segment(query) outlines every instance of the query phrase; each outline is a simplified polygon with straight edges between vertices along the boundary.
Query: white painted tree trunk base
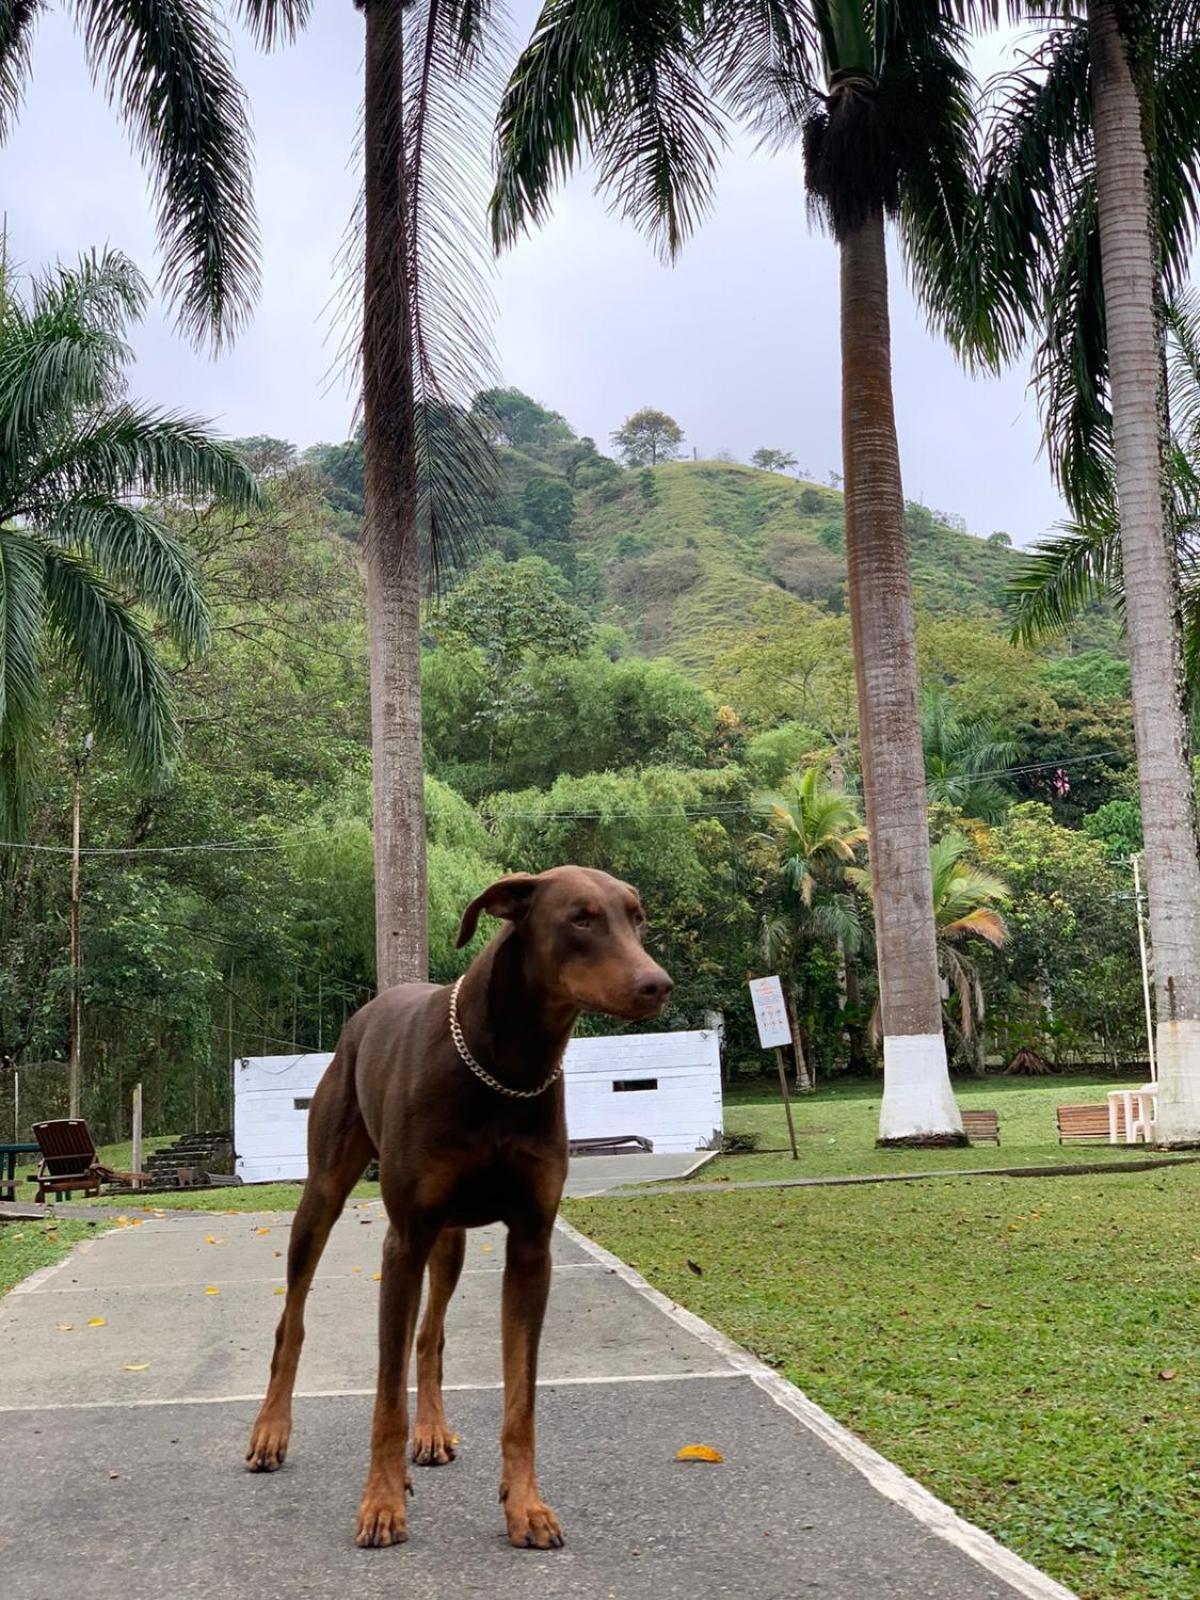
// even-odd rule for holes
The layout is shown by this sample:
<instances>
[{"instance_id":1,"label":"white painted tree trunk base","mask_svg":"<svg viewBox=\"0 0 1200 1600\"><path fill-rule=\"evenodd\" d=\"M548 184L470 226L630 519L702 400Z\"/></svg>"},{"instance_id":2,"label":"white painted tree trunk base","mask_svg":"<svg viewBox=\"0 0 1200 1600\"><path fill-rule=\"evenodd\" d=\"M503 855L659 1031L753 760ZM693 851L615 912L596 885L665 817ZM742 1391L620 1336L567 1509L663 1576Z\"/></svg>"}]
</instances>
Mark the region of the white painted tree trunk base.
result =
<instances>
[{"instance_id":1,"label":"white painted tree trunk base","mask_svg":"<svg viewBox=\"0 0 1200 1600\"><path fill-rule=\"evenodd\" d=\"M1159 1082L1156 1116L1156 1143L1170 1146L1200 1146L1200 1020L1182 1019L1158 1022L1155 1032Z\"/></svg>"},{"instance_id":2,"label":"white painted tree trunk base","mask_svg":"<svg viewBox=\"0 0 1200 1600\"><path fill-rule=\"evenodd\" d=\"M944 1037L941 1033L884 1036L884 1092L880 1107L879 1143L966 1143L960 1114L951 1087Z\"/></svg>"}]
</instances>

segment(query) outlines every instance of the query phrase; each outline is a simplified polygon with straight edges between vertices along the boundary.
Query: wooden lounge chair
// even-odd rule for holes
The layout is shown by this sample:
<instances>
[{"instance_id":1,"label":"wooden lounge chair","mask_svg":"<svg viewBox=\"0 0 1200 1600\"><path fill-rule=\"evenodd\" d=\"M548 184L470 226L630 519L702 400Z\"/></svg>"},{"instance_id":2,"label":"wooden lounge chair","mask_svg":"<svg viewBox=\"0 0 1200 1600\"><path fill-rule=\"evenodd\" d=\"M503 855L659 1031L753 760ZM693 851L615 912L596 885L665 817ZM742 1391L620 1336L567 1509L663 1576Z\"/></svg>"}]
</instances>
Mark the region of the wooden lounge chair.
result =
<instances>
[{"instance_id":1,"label":"wooden lounge chair","mask_svg":"<svg viewBox=\"0 0 1200 1600\"><path fill-rule=\"evenodd\" d=\"M1001 1144L998 1112L992 1108L982 1110L965 1110L961 1113L964 1130L972 1144L980 1144L989 1143L997 1146Z\"/></svg>"},{"instance_id":2,"label":"wooden lounge chair","mask_svg":"<svg viewBox=\"0 0 1200 1600\"><path fill-rule=\"evenodd\" d=\"M1107 1104L1060 1105L1056 1110L1056 1118L1059 1143L1110 1143L1109 1109ZM1119 1141L1123 1143L1125 1139L1125 1121L1123 1105L1117 1104L1117 1133Z\"/></svg>"},{"instance_id":3,"label":"wooden lounge chair","mask_svg":"<svg viewBox=\"0 0 1200 1600\"><path fill-rule=\"evenodd\" d=\"M642 1136L629 1135L569 1140L569 1155L617 1154L640 1152L652 1152L653 1148L652 1141Z\"/></svg>"},{"instance_id":4,"label":"wooden lounge chair","mask_svg":"<svg viewBox=\"0 0 1200 1600\"><path fill-rule=\"evenodd\" d=\"M96 1148L86 1122L81 1119L62 1119L34 1125L33 1132L42 1153L38 1173L29 1179L38 1184L36 1202L43 1202L47 1193L52 1192L57 1199L78 1190L99 1195L102 1182L122 1182L145 1181L146 1174L118 1172L99 1162Z\"/></svg>"}]
</instances>

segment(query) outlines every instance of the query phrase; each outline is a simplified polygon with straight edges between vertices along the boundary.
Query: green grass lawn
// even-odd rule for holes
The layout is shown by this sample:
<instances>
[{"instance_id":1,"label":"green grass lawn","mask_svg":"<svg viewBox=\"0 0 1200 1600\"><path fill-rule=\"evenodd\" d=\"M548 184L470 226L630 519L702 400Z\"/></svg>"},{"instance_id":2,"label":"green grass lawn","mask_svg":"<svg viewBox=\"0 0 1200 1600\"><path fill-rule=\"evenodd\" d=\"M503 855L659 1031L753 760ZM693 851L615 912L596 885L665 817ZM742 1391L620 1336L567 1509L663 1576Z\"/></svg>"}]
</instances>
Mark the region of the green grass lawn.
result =
<instances>
[{"instance_id":1,"label":"green grass lawn","mask_svg":"<svg viewBox=\"0 0 1200 1600\"><path fill-rule=\"evenodd\" d=\"M96 1224L75 1220L62 1220L49 1229L44 1222L10 1223L0 1225L0 1296L6 1294L14 1285L33 1272L58 1260L80 1239L96 1233Z\"/></svg>"},{"instance_id":2,"label":"green grass lawn","mask_svg":"<svg viewBox=\"0 0 1200 1600\"><path fill-rule=\"evenodd\" d=\"M1200 1499L1200 1166L1135 1174L827 1188L683 1194L567 1202L569 1220L637 1267L654 1285L749 1347L948 1503L1090 1600L1194 1600L1200 1589L1196 1509Z\"/></svg>"},{"instance_id":3,"label":"green grass lawn","mask_svg":"<svg viewBox=\"0 0 1200 1600\"><path fill-rule=\"evenodd\" d=\"M1126 1080L1055 1076L1035 1079L999 1076L982 1079L955 1079L955 1093L963 1109L996 1109L1000 1117L1001 1144L946 1150L877 1150L875 1146L882 1082L854 1081L823 1086L814 1094L792 1097L800 1160L794 1162L789 1155L785 1116L777 1085L764 1082L728 1092L725 1101L725 1132L757 1134L760 1153L724 1156L708 1164L696 1175L696 1182L924 1171L1023 1165L1035 1166L1097 1160L1118 1162L1136 1154L1132 1148L1101 1145L1058 1145L1055 1127L1055 1105L1073 1103L1103 1103L1108 1089L1125 1086Z\"/></svg>"}]
</instances>

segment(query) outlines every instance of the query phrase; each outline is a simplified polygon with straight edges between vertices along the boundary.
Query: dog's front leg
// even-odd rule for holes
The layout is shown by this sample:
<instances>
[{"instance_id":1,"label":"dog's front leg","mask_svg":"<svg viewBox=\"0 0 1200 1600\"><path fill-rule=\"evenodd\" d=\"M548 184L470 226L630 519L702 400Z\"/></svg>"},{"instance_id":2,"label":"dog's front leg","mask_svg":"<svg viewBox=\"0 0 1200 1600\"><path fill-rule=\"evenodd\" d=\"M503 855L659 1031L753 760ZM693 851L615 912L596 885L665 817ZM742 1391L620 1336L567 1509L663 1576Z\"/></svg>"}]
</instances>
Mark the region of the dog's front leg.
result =
<instances>
[{"instance_id":1,"label":"dog's front leg","mask_svg":"<svg viewBox=\"0 0 1200 1600\"><path fill-rule=\"evenodd\" d=\"M407 1379L425 1264L437 1230L411 1218L402 1230L390 1225L383 1249L379 1331L380 1355L369 1470L359 1510L356 1541L359 1546L388 1546L406 1541L406 1495L412 1491L407 1466L408 1407Z\"/></svg>"},{"instance_id":2,"label":"dog's front leg","mask_svg":"<svg viewBox=\"0 0 1200 1600\"><path fill-rule=\"evenodd\" d=\"M503 1473L500 1490L511 1544L521 1547L559 1548L564 1540L555 1513L542 1501L536 1481L534 1415L538 1349L550 1283L550 1223L509 1227L502 1306L505 1404L502 1438Z\"/></svg>"}]
</instances>

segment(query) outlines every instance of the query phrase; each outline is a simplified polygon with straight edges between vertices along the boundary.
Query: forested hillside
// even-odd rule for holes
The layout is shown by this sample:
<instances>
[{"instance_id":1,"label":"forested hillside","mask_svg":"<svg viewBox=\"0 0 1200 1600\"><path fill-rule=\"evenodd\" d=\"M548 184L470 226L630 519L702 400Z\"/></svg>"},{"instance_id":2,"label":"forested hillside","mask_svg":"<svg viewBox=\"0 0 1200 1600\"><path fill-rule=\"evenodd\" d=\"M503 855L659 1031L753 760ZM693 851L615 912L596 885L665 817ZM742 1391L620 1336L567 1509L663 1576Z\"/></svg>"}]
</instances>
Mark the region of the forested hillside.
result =
<instances>
[{"instance_id":1,"label":"forested hillside","mask_svg":"<svg viewBox=\"0 0 1200 1600\"><path fill-rule=\"evenodd\" d=\"M792 893L806 815L796 782L808 768L857 806L857 718L845 604L841 498L835 490L734 463L673 461L624 469L526 397L501 392L503 479L483 551L426 613L424 666L432 975L445 980L469 958L452 949L461 906L500 871L579 859L628 877L644 891L657 951L679 984L667 1026L698 1024L711 1009L726 1013L733 1066L760 1061L746 1018L745 978L767 967L786 972L808 1065L822 1073L873 1064L869 913L863 891L819 878L806 912ZM172 509L173 526L194 558L214 612L213 649L197 662L167 652L186 740L172 779L150 790L126 772L120 747L104 739L80 769L84 844L81 982L85 1110L106 1133L120 1131L131 1083L143 1080L153 1129L226 1122L229 1061L236 1054L331 1046L347 1012L369 997L374 981L367 682L361 553L361 457L354 442L297 453L281 440L242 442L264 485L265 506L251 513ZM947 911L948 1023L965 1067L984 1059L971 984L986 1002L986 1054L1000 1060L1027 1046L1048 1059L1111 1060L1138 1047L1136 940L1124 857L1138 833L1126 670L1114 621L1097 613L1073 639L1039 651L1010 643L1006 584L1019 558L1003 539L981 540L915 504L907 513L917 596L933 837L952 837L949 884L969 869L1000 882L1006 940L962 939ZM4 849L0 931L8 956L0 986L0 1049L22 1076L23 1119L60 1107L67 1044L70 784L88 724L71 682L54 681L55 731L42 759L28 835Z\"/></svg>"}]
</instances>

